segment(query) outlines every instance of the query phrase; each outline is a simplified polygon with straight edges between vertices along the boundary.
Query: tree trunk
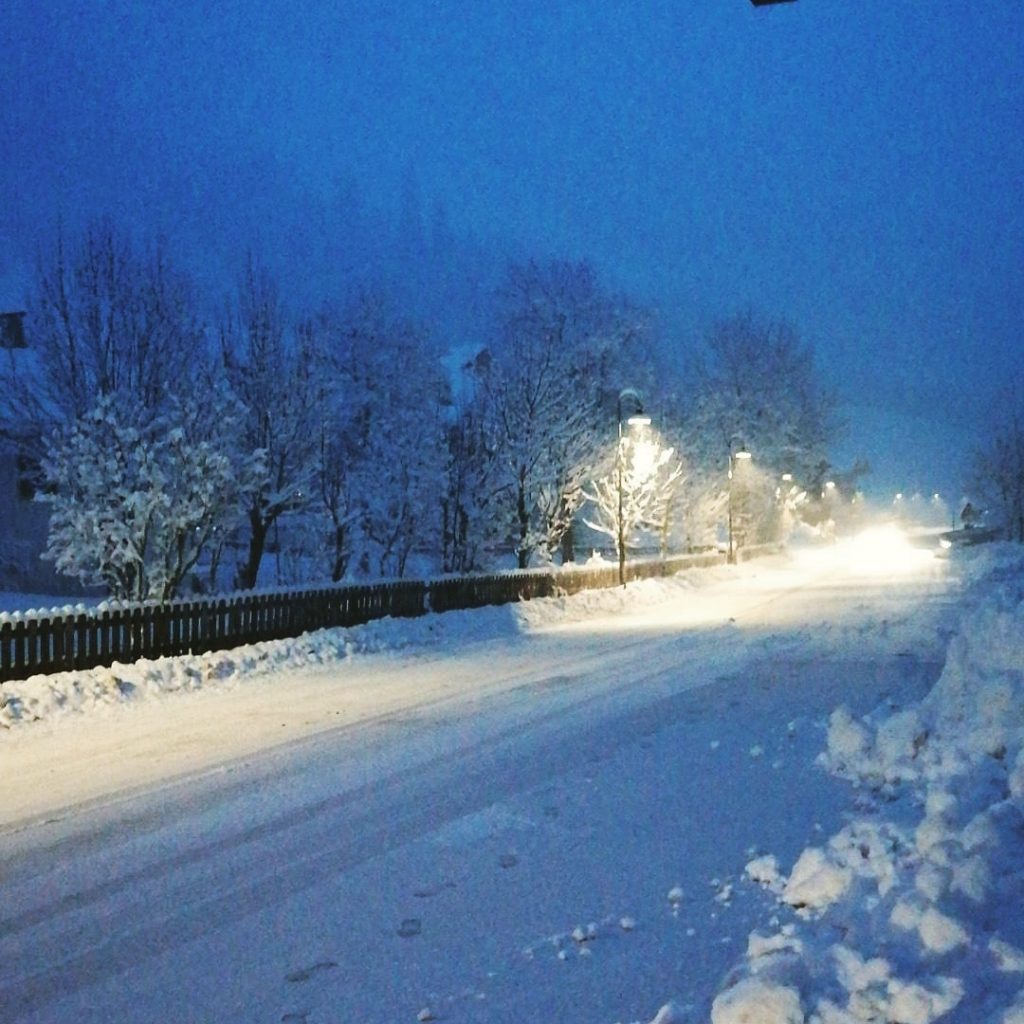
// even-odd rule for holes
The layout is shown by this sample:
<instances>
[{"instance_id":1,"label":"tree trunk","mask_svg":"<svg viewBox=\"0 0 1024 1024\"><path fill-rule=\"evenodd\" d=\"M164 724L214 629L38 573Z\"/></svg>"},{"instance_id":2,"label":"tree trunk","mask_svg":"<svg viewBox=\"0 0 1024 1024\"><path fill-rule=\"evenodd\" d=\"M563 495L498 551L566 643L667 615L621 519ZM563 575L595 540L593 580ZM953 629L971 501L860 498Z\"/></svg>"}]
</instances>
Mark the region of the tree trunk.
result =
<instances>
[{"instance_id":1,"label":"tree trunk","mask_svg":"<svg viewBox=\"0 0 1024 1024\"><path fill-rule=\"evenodd\" d=\"M452 511L454 502L444 497L441 501L441 512L442 572L452 572L455 556L455 545L453 523L454 516Z\"/></svg>"},{"instance_id":2,"label":"tree trunk","mask_svg":"<svg viewBox=\"0 0 1024 1024\"><path fill-rule=\"evenodd\" d=\"M563 565L575 562L575 536L574 525L571 521L560 539L561 560Z\"/></svg>"},{"instance_id":3,"label":"tree trunk","mask_svg":"<svg viewBox=\"0 0 1024 1024\"><path fill-rule=\"evenodd\" d=\"M527 545L529 533L529 515L526 503L526 495L524 483L520 480L517 497L517 515L519 527L519 543L517 551L517 563L519 569L525 569L529 566L530 551Z\"/></svg>"},{"instance_id":4,"label":"tree trunk","mask_svg":"<svg viewBox=\"0 0 1024 1024\"><path fill-rule=\"evenodd\" d=\"M332 582L340 582L347 568L348 560L348 555L346 551L346 528L342 525L336 525L334 532L334 551L331 572Z\"/></svg>"},{"instance_id":5,"label":"tree trunk","mask_svg":"<svg viewBox=\"0 0 1024 1024\"><path fill-rule=\"evenodd\" d=\"M240 589L251 589L255 587L265 547L266 539L272 520L265 520L258 509L249 509L250 532L247 561L239 570L236 579L236 586Z\"/></svg>"}]
</instances>

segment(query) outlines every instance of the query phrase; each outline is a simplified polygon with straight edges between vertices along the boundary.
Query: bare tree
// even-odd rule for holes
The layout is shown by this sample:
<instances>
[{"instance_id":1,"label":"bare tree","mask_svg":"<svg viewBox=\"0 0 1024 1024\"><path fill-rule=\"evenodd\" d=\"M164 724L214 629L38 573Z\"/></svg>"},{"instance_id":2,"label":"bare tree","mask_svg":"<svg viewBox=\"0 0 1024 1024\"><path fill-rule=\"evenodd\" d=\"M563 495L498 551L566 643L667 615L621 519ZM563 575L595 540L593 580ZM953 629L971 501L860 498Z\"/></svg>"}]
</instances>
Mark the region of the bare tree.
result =
<instances>
[{"instance_id":1,"label":"bare tree","mask_svg":"<svg viewBox=\"0 0 1024 1024\"><path fill-rule=\"evenodd\" d=\"M989 510L992 520L1001 527L1009 539L1024 543L1024 408L1018 399L1010 398L1006 403L1008 410L1002 421L993 431L987 443L975 453L971 473L972 490L978 495L981 504Z\"/></svg>"},{"instance_id":2,"label":"bare tree","mask_svg":"<svg viewBox=\"0 0 1024 1024\"><path fill-rule=\"evenodd\" d=\"M326 553L330 578L334 583L342 580L348 572L354 548L354 533L359 520L359 507L352 487L353 471L356 459L354 440L350 432L351 425L345 406L339 402L326 401L323 407L323 416L318 427L318 446L316 462L316 477L321 512L327 518Z\"/></svg>"},{"instance_id":3,"label":"bare tree","mask_svg":"<svg viewBox=\"0 0 1024 1024\"><path fill-rule=\"evenodd\" d=\"M484 406L475 393L461 404L455 406L453 419L446 431L445 491L442 500L442 571L447 572L465 572L483 568L486 552L495 547L500 540L500 531L496 528L494 510L500 488L496 449L490 436Z\"/></svg>"},{"instance_id":4,"label":"bare tree","mask_svg":"<svg viewBox=\"0 0 1024 1024\"><path fill-rule=\"evenodd\" d=\"M760 466L791 473L799 479L808 479L825 456L825 448L842 427L837 415L837 394L820 379L811 347L801 342L795 329L786 320L772 321L748 312L720 321L709 331L704 348L689 364L690 384L680 416L691 436L687 450L699 455L704 463L725 462L731 442L740 438L753 452Z\"/></svg>"},{"instance_id":5,"label":"bare tree","mask_svg":"<svg viewBox=\"0 0 1024 1024\"><path fill-rule=\"evenodd\" d=\"M196 300L189 280L174 267L162 241L143 251L109 221L99 221L71 245L61 232L50 255L39 259L35 293L28 310L29 355L0 361L0 429L36 458L42 456L46 438L54 427L73 423L91 411L104 396L116 394L153 414L172 396L194 392L195 370L206 363L205 333L196 313Z\"/></svg>"},{"instance_id":6,"label":"bare tree","mask_svg":"<svg viewBox=\"0 0 1024 1024\"><path fill-rule=\"evenodd\" d=\"M444 490L444 442L448 388L424 328L395 312L387 295L364 293L336 318L328 360L335 383L335 423L338 432L332 443L334 463L324 467L330 475L325 481L334 509L332 523L344 533L335 533L335 552L347 565L357 547L360 572L376 571L380 575L403 576L416 546L435 552L440 545L440 512Z\"/></svg>"}]
</instances>

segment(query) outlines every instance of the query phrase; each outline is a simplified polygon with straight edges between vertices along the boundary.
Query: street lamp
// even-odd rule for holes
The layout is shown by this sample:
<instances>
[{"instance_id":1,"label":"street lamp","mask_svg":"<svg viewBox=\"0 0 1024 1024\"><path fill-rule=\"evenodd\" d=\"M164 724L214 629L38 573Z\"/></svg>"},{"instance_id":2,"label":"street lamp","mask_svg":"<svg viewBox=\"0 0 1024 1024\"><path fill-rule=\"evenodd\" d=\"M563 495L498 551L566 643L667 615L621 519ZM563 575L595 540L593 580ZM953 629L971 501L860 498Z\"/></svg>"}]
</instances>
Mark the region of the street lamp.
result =
<instances>
[{"instance_id":1,"label":"street lamp","mask_svg":"<svg viewBox=\"0 0 1024 1024\"><path fill-rule=\"evenodd\" d=\"M780 478L780 482L776 489L777 515L777 535L780 542L788 536L791 506L791 502L796 490L793 484L793 474L789 472L783 472Z\"/></svg>"},{"instance_id":2,"label":"street lamp","mask_svg":"<svg viewBox=\"0 0 1024 1024\"><path fill-rule=\"evenodd\" d=\"M784 502L786 498L793 490L793 475L788 472L784 472L780 478L780 483L776 489L776 497L780 502Z\"/></svg>"},{"instance_id":3,"label":"street lamp","mask_svg":"<svg viewBox=\"0 0 1024 1024\"><path fill-rule=\"evenodd\" d=\"M728 551L727 558L728 564L736 564L736 550L734 534L734 477L736 469L738 463L747 461L751 459L751 455L741 441L739 449L734 452L733 447L736 439L732 439L729 446L729 464L728 473L729 483L728 506Z\"/></svg>"},{"instance_id":4,"label":"street lamp","mask_svg":"<svg viewBox=\"0 0 1024 1024\"><path fill-rule=\"evenodd\" d=\"M623 416L628 413L628 417L625 421L628 427L648 426L651 422L650 417L644 414L641 396L634 388L627 388L620 391L617 400L617 452L616 456L618 513L617 518L617 539L620 585L625 586L625 542L624 517L624 466L625 456L624 451Z\"/></svg>"}]
</instances>

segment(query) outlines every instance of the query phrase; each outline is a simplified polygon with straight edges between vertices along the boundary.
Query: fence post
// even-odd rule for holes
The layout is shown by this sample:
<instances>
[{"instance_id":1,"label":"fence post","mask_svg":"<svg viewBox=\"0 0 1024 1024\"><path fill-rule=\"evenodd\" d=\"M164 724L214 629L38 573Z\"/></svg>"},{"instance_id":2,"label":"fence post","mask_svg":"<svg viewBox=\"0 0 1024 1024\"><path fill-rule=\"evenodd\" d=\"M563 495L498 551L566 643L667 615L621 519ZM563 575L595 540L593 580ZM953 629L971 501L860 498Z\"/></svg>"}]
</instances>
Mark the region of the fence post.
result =
<instances>
[{"instance_id":1,"label":"fence post","mask_svg":"<svg viewBox=\"0 0 1024 1024\"><path fill-rule=\"evenodd\" d=\"M12 663L13 667L19 674L23 674L27 666L27 661L26 622L23 620L15 624L12 641Z\"/></svg>"},{"instance_id":2,"label":"fence post","mask_svg":"<svg viewBox=\"0 0 1024 1024\"><path fill-rule=\"evenodd\" d=\"M13 670L14 663L13 656L13 626L11 622L7 621L0 624L0 682L10 677L9 673Z\"/></svg>"}]
</instances>

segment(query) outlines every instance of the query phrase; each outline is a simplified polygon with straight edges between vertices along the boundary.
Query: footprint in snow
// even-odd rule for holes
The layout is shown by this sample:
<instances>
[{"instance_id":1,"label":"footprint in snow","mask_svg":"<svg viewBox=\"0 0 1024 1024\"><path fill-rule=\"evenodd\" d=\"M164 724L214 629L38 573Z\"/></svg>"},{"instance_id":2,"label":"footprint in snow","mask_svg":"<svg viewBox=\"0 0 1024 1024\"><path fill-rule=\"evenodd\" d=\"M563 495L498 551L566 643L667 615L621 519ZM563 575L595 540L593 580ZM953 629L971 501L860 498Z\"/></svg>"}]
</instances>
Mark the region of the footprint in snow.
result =
<instances>
[{"instance_id":1,"label":"footprint in snow","mask_svg":"<svg viewBox=\"0 0 1024 1024\"><path fill-rule=\"evenodd\" d=\"M397 934L401 937L406 938L410 938L420 935L422 931L422 924L420 919L410 918L412 919L404 919L397 930Z\"/></svg>"},{"instance_id":2,"label":"footprint in snow","mask_svg":"<svg viewBox=\"0 0 1024 1024\"><path fill-rule=\"evenodd\" d=\"M509 853L500 855L499 860L500 868L507 869L514 867L518 864L518 858L515 854Z\"/></svg>"},{"instance_id":3,"label":"footprint in snow","mask_svg":"<svg viewBox=\"0 0 1024 1024\"><path fill-rule=\"evenodd\" d=\"M306 968L295 971L287 975L285 980L291 983L302 983L307 981L317 974L327 970L333 969L338 967L337 963L333 961L320 961Z\"/></svg>"}]
</instances>

